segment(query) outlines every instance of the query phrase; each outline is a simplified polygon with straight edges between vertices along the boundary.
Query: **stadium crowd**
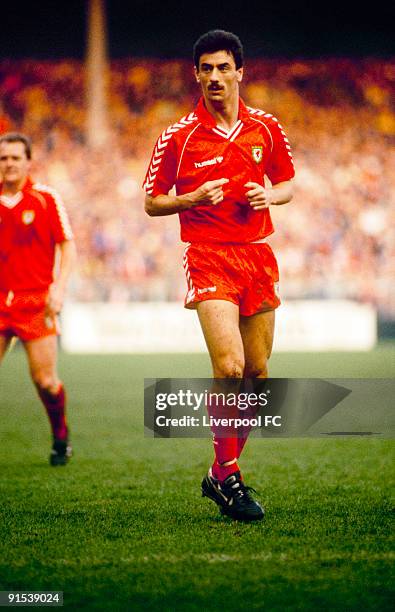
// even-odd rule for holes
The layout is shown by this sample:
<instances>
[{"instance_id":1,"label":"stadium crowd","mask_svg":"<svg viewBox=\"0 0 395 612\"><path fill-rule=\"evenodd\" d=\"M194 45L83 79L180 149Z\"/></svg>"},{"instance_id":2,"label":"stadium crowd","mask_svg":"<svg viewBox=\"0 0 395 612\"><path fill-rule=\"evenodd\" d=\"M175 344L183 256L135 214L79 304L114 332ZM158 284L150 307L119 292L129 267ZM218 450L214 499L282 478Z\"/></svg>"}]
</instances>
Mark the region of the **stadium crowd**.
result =
<instances>
[{"instance_id":1,"label":"stadium crowd","mask_svg":"<svg viewBox=\"0 0 395 612\"><path fill-rule=\"evenodd\" d=\"M163 129L193 108L199 94L189 61L131 59L112 61L108 76L109 129L106 145L96 150L89 149L86 138L87 105L85 95L85 73L83 63L74 60L54 61L0 61L0 131L19 130L31 136L34 142L35 178L56 187L64 198L73 223L79 254L78 271L72 283L71 299L81 301L174 300L184 297L185 282L181 267L182 248L176 216L148 219L143 210L141 184L156 136ZM279 261L281 277L281 295L286 298L350 298L376 305L383 317L395 318L395 207L394 99L395 67L390 61L333 59L325 60L256 60L247 62L242 94L247 103L278 116L292 144L296 168L295 195L292 204L272 209L276 232L270 240Z\"/></svg>"}]
</instances>

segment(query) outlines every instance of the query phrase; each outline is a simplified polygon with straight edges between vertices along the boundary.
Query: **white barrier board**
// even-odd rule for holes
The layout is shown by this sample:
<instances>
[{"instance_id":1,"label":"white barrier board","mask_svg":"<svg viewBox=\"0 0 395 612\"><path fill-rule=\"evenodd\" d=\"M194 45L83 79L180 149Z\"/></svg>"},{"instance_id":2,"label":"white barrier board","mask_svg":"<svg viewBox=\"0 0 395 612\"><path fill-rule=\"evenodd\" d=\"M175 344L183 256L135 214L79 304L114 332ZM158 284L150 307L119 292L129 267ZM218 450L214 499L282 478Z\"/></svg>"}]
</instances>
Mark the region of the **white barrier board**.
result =
<instances>
[{"instance_id":1,"label":"white barrier board","mask_svg":"<svg viewBox=\"0 0 395 612\"><path fill-rule=\"evenodd\" d=\"M62 346L67 352L86 353L133 353L204 352L206 349L196 312L183 309L182 303L131 303L125 304L111 303L70 303L65 305L62 315ZM372 307L346 300L285 301L276 313L275 351L369 350L375 346L377 339L377 324L375 311Z\"/></svg>"}]
</instances>

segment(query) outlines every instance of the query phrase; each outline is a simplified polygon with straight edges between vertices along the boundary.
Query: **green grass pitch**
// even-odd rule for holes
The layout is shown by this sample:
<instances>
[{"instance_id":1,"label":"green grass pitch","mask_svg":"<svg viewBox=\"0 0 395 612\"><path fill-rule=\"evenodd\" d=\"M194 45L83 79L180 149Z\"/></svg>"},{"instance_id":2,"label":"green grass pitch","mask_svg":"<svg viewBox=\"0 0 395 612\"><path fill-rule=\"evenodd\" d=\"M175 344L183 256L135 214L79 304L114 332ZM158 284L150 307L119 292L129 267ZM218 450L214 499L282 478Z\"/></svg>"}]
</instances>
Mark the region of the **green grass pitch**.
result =
<instances>
[{"instance_id":1,"label":"green grass pitch","mask_svg":"<svg viewBox=\"0 0 395 612\"><path fill-rule=\"evenodd\" d=\"M60 370L68 389L75 456L67 468L49 468L49 429L41 407L32 390L22 350L16 349L8 355L0 371L0 590L64 590L64 610L227 610L312 610L390 610L392 601L391 585L394 550L390 523L394 505L390 501L393 452L393 440L361 438L250 440L240 463L248 484L254 485L267 510L265 520L257 524L238 524L220 516L213 503L200 497L200 481L212 459L210 440L155 440L143 437L143 377L209 377L208 357L201 355L90 356L60 355ZM271 361L271 376L360 377L392 377L394 373L394 347L387 345L365 354L276 354Z\"/></svg>"}]
</instances>

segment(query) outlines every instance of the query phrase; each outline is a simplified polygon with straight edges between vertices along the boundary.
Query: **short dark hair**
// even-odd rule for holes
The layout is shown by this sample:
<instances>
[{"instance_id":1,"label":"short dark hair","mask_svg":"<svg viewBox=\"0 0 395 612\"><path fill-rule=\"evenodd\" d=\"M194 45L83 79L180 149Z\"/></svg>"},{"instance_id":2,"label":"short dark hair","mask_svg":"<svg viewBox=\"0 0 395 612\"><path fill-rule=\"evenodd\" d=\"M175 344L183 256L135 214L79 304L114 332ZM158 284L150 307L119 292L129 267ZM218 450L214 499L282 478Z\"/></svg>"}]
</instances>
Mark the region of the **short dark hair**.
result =
<instances>
[{"instance_id":1,"label":"short dark hair","mask_svg":"<svg viewBox=\"0 0 395 612\"><path fill-rule=\"evenodd\" d=\"M31 160L32 154L32 146L30 138L23 134L16 132L8 132L0 135L0 146L4 142L9 143L20 142L24 144L26 157L29 160Z\"/></svg>"},{"instance_id":2,"label":"short dark hair","mask_svg":"<svg viewBox=\"0 0 395 612\"><path fill-rule=\"evenodd\" d=\"M202 35L195 43L193 49L193 58L195 67L198 69L201 56L206 53L213 53L224 50L232 54L236 65L236 69L243 67L243 47L239 37L231 32L217 29L218 30L212 30Z\"/></svg>"}]
</instances>

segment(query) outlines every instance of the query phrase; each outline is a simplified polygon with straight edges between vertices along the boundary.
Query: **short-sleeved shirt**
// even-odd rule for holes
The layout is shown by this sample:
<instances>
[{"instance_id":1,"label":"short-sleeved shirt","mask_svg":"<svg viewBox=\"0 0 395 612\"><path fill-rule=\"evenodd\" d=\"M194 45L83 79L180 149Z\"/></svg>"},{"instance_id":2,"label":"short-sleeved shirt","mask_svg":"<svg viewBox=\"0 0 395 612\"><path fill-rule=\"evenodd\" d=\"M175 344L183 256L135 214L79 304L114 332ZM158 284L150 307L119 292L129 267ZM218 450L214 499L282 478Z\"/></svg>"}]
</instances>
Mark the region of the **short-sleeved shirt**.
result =
<instances>
[{"instance_id":1,"label":"short-sleeved shirt","mask_svg":"<svg viewBox=\"0 0 395 612\"><path fill-rule=\"evenodd\" d=\"M73 238L68 216L59 194L51 188L27 179L21 191L11 197L2 194L2 186L0 182L0 292L34 291L45 290L53 282L53 273L55 249L56 244Z\"/></svg>"},{"instance_id":2,"label":"short-sleeved shirt","mask_svg":"<svg viewBox=\"0 0 395 612\"><path fill-rule=\"evenodd\" d=\"M224 200L216 206L198 205L179 213L181 228L181 239L186 242L248 243L262 239L274 231L269 210L256 211L250 205L246 196L248 189L244 185L249 181L265 186L265 175L274 184L289 180L295 176L290 144L284 131L278 120L269 113L248 107L240 98L238 120L230 131L218 126L201 98L195 110L165 130L157 140L143 186L147 194L153 197L168 193L174 185L178 196L194 191L207 181L226 178L230 181L223 186Z\"/></svg>"}]
</instances>

